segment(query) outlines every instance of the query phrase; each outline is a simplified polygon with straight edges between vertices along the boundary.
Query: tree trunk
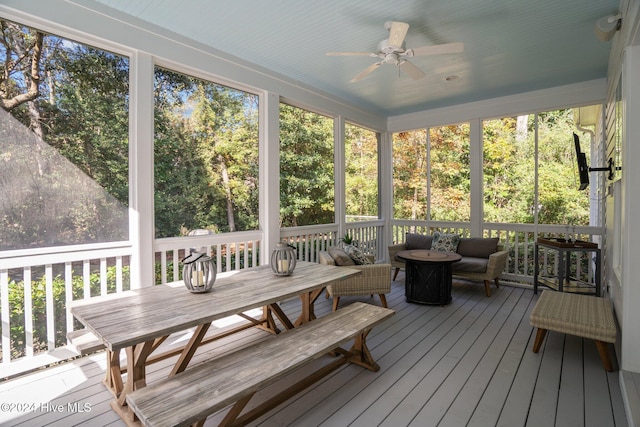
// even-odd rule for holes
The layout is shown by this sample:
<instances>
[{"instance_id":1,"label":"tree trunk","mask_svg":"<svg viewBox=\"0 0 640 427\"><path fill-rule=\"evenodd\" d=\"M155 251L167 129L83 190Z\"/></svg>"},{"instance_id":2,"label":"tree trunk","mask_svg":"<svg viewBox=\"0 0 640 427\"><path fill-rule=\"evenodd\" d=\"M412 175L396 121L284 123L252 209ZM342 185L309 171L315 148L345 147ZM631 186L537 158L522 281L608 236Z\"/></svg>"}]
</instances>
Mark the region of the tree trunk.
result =
<instances>
[{"instance_id":1,"label":"tree trunk","mask_svg":"<svg viewBox=\"0 0 640 427\"><path fill-rule=\"evenodd\" d=\"M222 180L224 188L226 201L227 209L228 222L230 231L237 231L235 225L234 214L233 201L232 197L228 172L224 158L219 154L218 159L221 170Z\"/></svg>"}]
</instances>

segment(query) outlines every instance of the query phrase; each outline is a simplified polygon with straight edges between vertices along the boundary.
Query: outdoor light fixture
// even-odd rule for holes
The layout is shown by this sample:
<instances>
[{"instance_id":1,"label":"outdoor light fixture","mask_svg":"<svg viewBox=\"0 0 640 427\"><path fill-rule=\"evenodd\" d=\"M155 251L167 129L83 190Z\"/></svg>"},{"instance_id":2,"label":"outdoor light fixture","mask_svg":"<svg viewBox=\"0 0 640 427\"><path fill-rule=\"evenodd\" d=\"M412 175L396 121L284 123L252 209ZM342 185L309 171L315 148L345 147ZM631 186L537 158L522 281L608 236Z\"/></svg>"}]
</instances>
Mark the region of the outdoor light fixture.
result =
<instances>
[{"instance_id":1,"label":"outdoor light fixture","mask_svg":"<svg viewBox=\"0 0 640 427\"><path fill-rule=\"evenodd\" d=\"M618 30L620 29L622 20L622 16L620 13L616 15L611 15L598 19L595 26L595 32L598 38L603 41L609 41Z\"/></svg>"}]
</instances>

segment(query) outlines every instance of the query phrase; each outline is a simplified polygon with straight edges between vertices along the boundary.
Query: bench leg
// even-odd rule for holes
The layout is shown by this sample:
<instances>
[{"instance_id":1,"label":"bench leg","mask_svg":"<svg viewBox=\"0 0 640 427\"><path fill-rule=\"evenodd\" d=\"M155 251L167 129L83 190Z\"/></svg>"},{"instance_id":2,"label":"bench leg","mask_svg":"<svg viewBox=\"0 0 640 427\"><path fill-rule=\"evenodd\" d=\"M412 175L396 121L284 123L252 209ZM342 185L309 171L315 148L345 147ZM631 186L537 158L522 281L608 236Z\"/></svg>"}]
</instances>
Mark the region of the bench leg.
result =
<instances>
[{"instance_id":1,"label":"bench leg","mask_svg":"<svg viewBox=\"0 0 640 427\"><path fill-rule=\"evenodd\" d=\"M396 267L395 270L393 278L393 281L395 281L399 272L400 268L398 267Z\"/></svg>"},{"instance_id":2,"label":"bench leg","mask_svg":"<svg viewBox=\"0 0 640 427\"><path fill-rule=\"evenodd\" d=\"M334 296L333 299L332 310L335 311L337 310L340 297L336 296Z\"/></svg>"},{"instance_id":3,"label":"bench leg","mask_svg":"<svg viewBox=\"0 0 640 427\"><path fill-rule=\"evenodd\" d=\"M224 426L228 426L232 425L237 419L254 394L254 393L244 397L239 400L234 404L221 422L220 421L219 427Z\"/></svg>"},{"instance_id":4,"label":"bench leg","mask_svg":"<svg viewBox=\"0 0 640 427\"><path fill-rule=\"evenodd\" d=\"M546 335L547 331L546 329L538 328L536 337L534 343L533 348L533 352L537 354L539 350L544 339Z\"/></svg>"},{"instance_id":5,"label":"bench leg","mask_svg":"<svg viewBox=\"0 0 640 427\"><path fill-rule=\"evenodd\" d=\"M596 346L605 369L608 372L613 372L613 366L611 360L609 356L608 345L606 342L598 341L600 340L595 340Z\"/></svg>"},{"instance_id":6,"label":"bench leg","mask_svg":"<svg viewBox=\"0 0 640 427\"><path fill-rule=\"evenodd\" d=\"M357 336L356 336L354 344L350 351L353 355L349 358L349 362L353 363L375 372L379 371L380 367L375 361L368 348L366 344L366 337L370 331L367 331Z\"/></svg>"}]
</instances>

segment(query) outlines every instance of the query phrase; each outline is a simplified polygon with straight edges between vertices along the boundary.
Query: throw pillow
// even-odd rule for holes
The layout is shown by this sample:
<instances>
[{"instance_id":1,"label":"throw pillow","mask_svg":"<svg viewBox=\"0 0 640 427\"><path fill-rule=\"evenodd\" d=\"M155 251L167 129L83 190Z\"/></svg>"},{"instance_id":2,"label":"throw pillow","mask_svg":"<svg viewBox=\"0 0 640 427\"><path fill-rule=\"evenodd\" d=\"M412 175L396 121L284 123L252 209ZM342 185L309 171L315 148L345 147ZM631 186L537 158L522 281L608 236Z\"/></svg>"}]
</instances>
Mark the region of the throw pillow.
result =
<instances>
[{"instance_id":1,"label":"throw pillow","mask_svg":"<svg viewBox=\"0 0 640 427\"><path fill-rule=\"evenodd\" d=\"M499 242L499 238L461 238L457 250L458 254L464 257L485 258L489 258L489 256L497 251L497 246Z\"/></svg>"},{"instance_id":2,"label":"throw pillow","mask_svg":"<svg viewBox=\"0 0 640 427\"><path fill-rule=\"evenodd\" d=\"M356 264L351 257L341 248L332 246L327 249L329 255L334 259L336 266L352 266Z\"/></svg>"},{"instance_id":3,"label":"throw pillow","mask_svg":"<svg viewBox=\"0 0 640 427\"><path fill-rule=\"evenodd\" d=\"M451 252L456 252L460 240L460 236L456 234L451 234L436 232L433 233L433 241L431 249L436 251Z\"/></svg>"},{"instance_id":4,"label":"throw pillow","mask_svg":"<svg viewBox=\"0 0 640 427\"><path fill-rule=\"evenodd\" d=\"M413 233L406 233L405 240L405 247L407 250L416 249L431 249L433 238L433 236L429 235L425 235Z\"/></svg>"},{"instance_id":5,"label":"throw pillow","mask_svg":"<svg viewBox=\"0 0 640 427\"><path fill-rule=\"evenodd\" d=\"M372 264L368 257L364 254L364 252L355 246L351 245L345 245L345 252L349 255L356 265L363 265Z\"/></svg>"}]
</instances>

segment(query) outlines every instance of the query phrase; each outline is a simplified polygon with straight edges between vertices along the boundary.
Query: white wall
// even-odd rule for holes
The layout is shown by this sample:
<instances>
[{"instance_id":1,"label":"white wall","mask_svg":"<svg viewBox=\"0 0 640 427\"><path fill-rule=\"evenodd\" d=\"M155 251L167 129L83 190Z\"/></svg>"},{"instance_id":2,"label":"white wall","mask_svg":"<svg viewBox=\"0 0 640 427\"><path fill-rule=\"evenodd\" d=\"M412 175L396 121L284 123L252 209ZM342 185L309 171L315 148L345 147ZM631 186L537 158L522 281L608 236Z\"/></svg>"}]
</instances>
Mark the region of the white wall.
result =
<instances>
[{"instance_id":1,"label":"white wall","mask_svg":"<svg viewBox=\"0 0 640 427\"><path fill-rule=\"evenodd\" d=\"M640 46L632 46L625 49L623 76L624 119L622 198L622 232L623 236L622 247L622 316L621 320L622 338L622 369L634 372L640 373L640 318L640 311L637 307L640 303L640 279L638 273L638 259L640 255L640 190L638 186L640 179L640 169L636 163L640 157L640 123L638 119L640 108L640 53Z\"/></svg>"}]
</instances>

